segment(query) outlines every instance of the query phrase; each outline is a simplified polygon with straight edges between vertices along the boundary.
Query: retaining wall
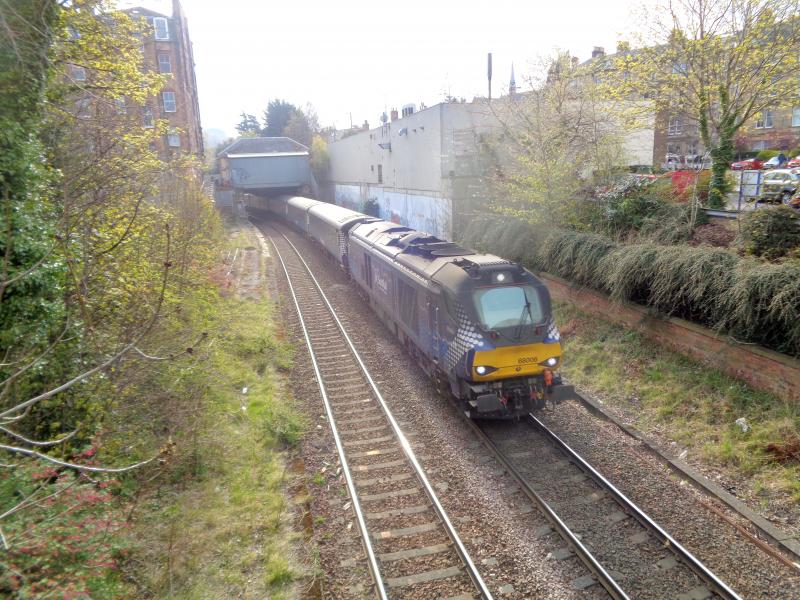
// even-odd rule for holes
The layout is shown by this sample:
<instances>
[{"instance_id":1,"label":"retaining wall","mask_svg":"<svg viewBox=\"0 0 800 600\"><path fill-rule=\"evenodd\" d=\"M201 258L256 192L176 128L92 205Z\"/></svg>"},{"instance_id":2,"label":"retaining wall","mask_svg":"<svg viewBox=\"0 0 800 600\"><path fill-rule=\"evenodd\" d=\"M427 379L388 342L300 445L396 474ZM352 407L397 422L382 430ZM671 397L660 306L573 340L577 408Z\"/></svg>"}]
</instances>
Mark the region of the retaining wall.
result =
<instances>
[{"instance_id":1,"label":"retaining wall","mask_svg":"<svg viewBox=\"0 0 800 600\"><path fill-rule=\"evenodd\" d=\"M800 360L754 345L740 344L709 329L681 319L657 317L644 307L630 303L616 303L603 294L580 286L546 273L539 273L540 278L545 282L554 299L570 302L584 312L624 325L669 348L687 356L697 359L750 384L755 388L771 392L785 400L796 402L800 400Z\"/></svg>"}]
</instances>

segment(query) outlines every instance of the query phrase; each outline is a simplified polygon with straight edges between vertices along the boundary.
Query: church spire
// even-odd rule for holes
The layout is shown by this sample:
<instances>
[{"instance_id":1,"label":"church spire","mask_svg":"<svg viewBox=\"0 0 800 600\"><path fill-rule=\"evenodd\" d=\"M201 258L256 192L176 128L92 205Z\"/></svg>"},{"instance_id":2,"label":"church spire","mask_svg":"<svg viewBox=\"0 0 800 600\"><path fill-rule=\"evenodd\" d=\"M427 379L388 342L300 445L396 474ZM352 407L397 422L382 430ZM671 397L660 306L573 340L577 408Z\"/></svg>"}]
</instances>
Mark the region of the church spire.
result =
<instances>
[{"instance_id":1,"label":"church spire","mask_svg":"<svg viewBox=\"0 0 800 600\"><path fill-rule=\"evenodd\" d=\"M514 96L516 95L516 86L515 79L513 62L512 61L511 70L511 76L509 86L509 95L513 97Z\"/></svg>"}]
</instances>

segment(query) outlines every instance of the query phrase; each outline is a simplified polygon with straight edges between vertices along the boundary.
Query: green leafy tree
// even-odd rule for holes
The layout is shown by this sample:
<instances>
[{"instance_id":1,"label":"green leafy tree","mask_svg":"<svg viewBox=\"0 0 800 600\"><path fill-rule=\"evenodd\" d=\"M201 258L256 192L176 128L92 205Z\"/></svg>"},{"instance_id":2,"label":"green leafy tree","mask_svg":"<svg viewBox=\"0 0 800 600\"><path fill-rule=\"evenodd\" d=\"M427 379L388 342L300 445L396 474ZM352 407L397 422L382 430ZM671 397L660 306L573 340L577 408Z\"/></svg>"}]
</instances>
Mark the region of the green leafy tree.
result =
<instances>
[{"instance_id":1,"label":"green leafy tree","mask_svg":"<svg viewBox=\"0 0 800 600\"><path fill-rule=\"evenodd\" d=\"M310 148L314 137L318 133L320 129L316 113L310 104L303 109L296 109L291 116L284 129L282 135L290 138Z\"/></svg>"},{"instance_id":2,"label":"green leafy tree","mask_svg":"<svg viewBox=\"0 0 800 600\"><path fill-rule=\"evenodd\" d=\"M263 114L263 121L264 127L261 132L262 135L269 137L275 137L282 136L287 125L297 111L295 105L280 99L270 100L267 107Z\"/></svg>"},{"instance_id":3,"label":"green leafy tree","mask_svg":"<svg viewBox=\"0 0 800 600\"><path fill-rule=\"evenodd\" d=\"M256 116L248 113L242 112L240 121L235 127L238 133L242 136L249 137L258 136L261 132L261 126Z\"/></svg>"},{"instance_id":4,"label":"green leafy tree","mask_svg":"<svg viewBox=\"0 0 800 600\"><path fill-rule=\"evenodd\" d=\"M44 92L49 76L49 50L58 16L56 4L47 0L12 0L0 9L0 111L0 262L0 355L7 357L1 362L8 363L31 352L45 342L63 315L62 288L64 265L53 253L55 227L57 215L50 187L55 175L43 162L46 150L37 135L42 129ZM10 375L8 366L0 367L0 380Z\"/></svg>"},{"instance_id":5,"label":"green leafy tree","mask_svg":"<svg viewBox=\"0 0 800 600\"><path fill-rule=\"evenodd\" d=\"M644 96L653 100L661 114L668 114L677 108L698 124L700 136L713 161L709 206L723 207L728 186L725 174L734 154L737 132L768 109L796 102L798 85L797 73L800 66L800 21L797 0L675 0L667 9L655 13L645 30L652 32L651 37L638 40L640 48L618 54L609 65L606 74L607 91L614 97Z\"/></svg>"},{"instance_id":6,"label":"green leafy tree","mask_svg":"<svg viewBox=\"0 0 800 600\"><path fill-rule=\"evenodd\" d=\"M322 181L327 180L329 174L330 164L330 157L327 142L319 135L314 135L310 149L310 163L313 172L318 181Z\"/></svg>"}]
</instances>

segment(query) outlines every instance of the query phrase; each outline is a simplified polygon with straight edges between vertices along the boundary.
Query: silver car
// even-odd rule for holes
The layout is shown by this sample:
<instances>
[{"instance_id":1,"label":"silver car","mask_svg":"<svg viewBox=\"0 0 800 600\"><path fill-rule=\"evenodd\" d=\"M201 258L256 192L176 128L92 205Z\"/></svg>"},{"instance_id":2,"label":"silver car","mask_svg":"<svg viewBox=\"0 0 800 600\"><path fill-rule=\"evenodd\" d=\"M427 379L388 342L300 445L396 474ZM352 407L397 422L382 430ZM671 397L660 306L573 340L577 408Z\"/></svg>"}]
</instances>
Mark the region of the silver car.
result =
<instances>
[{"instance_id":1,"label":"silver car","mask_svg":"<svg viewBox=\"0 0 800 600\"><path fill-rule=\"evenodd\" d=\"M778 202L787 203L795 194L800 186L800 169L777 169L765 173L763 178L762 185L761 194L757 201L764 202Z\"/></svg>"}]
</instances>

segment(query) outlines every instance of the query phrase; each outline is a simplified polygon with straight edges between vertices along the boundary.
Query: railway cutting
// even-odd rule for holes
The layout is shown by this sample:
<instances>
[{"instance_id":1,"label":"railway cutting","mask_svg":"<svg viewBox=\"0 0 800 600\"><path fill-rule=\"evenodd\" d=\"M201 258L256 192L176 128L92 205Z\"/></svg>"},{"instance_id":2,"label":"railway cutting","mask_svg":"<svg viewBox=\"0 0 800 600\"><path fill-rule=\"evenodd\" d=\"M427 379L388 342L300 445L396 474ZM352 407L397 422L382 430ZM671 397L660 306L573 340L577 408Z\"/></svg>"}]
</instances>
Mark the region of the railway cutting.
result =
<instances>
[{"instance_id":1,"label":"railway cutting","mask_svg":"<svg viewBox=\"0 0 800 600\"><path fill-rule=\"evenodd\" d=\"M379 598L405 599L431 597L458 600L492 597L417 459L402 428L390 411L336 314L307 265L291 242L274 229L263 229L274 248L285 275L309 353L361 535L366 560Z\"/></svg>"}]
</instances>

